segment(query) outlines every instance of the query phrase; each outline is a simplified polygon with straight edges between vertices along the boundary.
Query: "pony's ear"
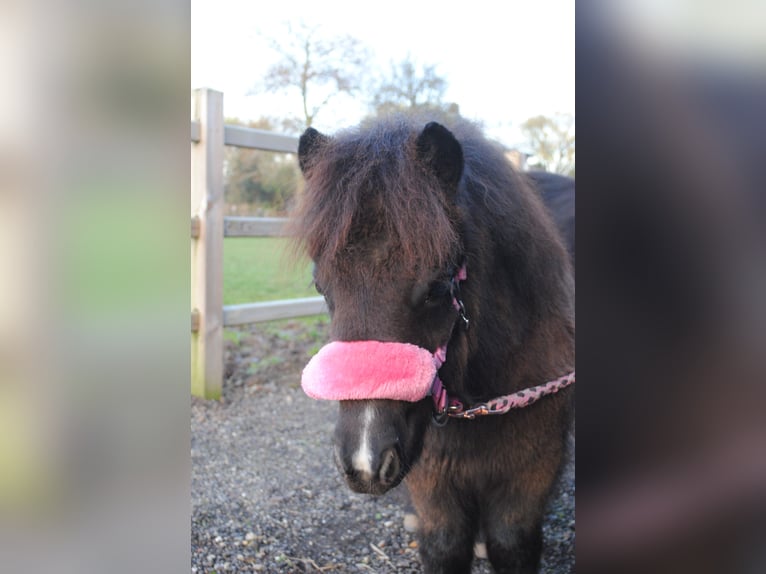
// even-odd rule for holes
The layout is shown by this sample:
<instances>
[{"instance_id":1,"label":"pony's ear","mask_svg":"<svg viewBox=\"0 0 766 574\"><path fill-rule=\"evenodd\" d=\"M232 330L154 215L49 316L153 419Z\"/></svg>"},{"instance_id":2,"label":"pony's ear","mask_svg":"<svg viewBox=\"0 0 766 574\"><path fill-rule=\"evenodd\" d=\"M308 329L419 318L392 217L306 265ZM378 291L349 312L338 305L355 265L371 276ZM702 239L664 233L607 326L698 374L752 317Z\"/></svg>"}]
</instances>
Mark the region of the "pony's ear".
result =
<instances>
[{"instance_id":1,"label":"pony's ear","mask_svg":"<svg viewBox=\"0 0 766 574\"><path fill-rule=\"evenodd\" d=\"M452 189L456 187L462 175L464 163L461 145L449 130L437 122L429 122L417 138L416 144L418 159L433 172L440 181Z\"/></svg>"},{"instance_id":2,"label":"pony's ear","mask_svg":"<svg viewBox=\"0 0 766 574\"><path fill-rule=\"evenodd\" d=\"M298 157L300 169L304 174L311 158L329 139L329 138L310 126L301 136L299 140L298 151Z\"/></svg>"}]
</instances>

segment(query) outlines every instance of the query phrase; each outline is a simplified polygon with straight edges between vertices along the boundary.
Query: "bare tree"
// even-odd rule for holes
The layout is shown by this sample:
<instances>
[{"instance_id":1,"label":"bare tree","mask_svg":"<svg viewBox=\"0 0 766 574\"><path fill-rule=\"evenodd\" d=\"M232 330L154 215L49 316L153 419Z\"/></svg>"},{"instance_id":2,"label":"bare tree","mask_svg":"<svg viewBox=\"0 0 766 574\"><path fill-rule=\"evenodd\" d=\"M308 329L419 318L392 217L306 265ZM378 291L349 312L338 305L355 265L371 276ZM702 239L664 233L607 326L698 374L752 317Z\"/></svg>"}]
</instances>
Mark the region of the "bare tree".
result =
<instances>
[{"instance_id":1,"label":"bare tree","mask_svg":"<svg viewBox=\"0 0 766 574\"><path fill-rule=\"evenodd\" d=\"M575 172L575 117L568 114L559 114L552 118L540 115L530 118L521 124L520 128L532 149L533 154L532 167L536 166L549 171L565 175L574 176Z\"/></svg>"},{"instance_id":2,"label":"bare tree","mask_svg":"<svg viewBox=\"0 0 766 574\"><path fill-rule=\"evenodd\" d=\"M375 114L383 114L399 110L433 109L446 113L457 114L459 110L457 104L445 103L443 99L447 86L447 81L437 74L435 65L425 65L419 66L409 54L404 60L396 64L392 63L389 75L382 78L374 88L371 106Z\"/></svg>"},{"instance_id":3,"label":"bare tree","mask_svg":"<svg viewBox=\"0 0 766 574\"><path fill-rule=\"evenodd\" d=\"M368 60L368 51L360 41L348 35L330 38L322 35L318 27L311 27L302 22L295 24L287 24L287 33L270 41L272 48L279 54L280 59L270 67L262 83L256 90L286 93L294 93L300 96L305 127L311 126L316 116L332 98L341 93L353 95L361 90Z\"/></svg>"}]
</instances>

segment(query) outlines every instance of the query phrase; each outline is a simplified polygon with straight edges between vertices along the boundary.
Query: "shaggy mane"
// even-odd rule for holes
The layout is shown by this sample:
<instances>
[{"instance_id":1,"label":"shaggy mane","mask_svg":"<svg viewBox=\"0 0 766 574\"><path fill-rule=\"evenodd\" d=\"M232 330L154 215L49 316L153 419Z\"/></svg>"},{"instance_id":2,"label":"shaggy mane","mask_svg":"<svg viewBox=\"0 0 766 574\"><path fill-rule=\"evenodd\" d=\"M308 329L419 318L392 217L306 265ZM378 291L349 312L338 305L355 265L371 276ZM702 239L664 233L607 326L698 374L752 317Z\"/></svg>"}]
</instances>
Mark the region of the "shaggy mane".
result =
<instances>
[{"instance_id":1,"label":"shaggy mane","mask_svg":"<svg viewBox=\"0 0 766 574\"><path fill-rule=\"evenodd\" d=\"M416 159L415 140L425 124L409 116L396 116L340 132L329 138L308 162L305 171L306 186L295 212L293 232L302 248L314 261L321 257L339 261L351 250L383 240L391 254L395 255L402 268L412 271L446 265L455 256L459 246L456 208L448 199L436 180Z\"/></svg>"}]
</instances>

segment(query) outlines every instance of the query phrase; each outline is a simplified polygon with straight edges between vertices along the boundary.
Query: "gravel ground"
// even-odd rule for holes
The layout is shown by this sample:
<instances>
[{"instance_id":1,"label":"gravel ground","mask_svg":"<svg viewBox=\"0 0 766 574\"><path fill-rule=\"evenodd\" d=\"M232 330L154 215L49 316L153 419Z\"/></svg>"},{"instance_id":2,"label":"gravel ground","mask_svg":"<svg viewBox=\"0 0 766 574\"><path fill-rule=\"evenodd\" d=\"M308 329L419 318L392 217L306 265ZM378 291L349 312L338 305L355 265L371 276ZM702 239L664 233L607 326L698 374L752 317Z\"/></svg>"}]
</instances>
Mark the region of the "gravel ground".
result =
<instances>
[{"instance_id":1,"label":"gravel ground","mask_svg":"<svg viewBox=\"0 0 766 574\"><path fill-rule=\"evenodd\" d=\"M333 464L331 442L336 406L329 402L310 400L299 388L300 371L312 352L326 341L327 323L322 321L293 321L264 325L253 325L236 332L233 340L226 340L226 378L221 402L192 399L191 420L192 490L192 573L231 572L291 573L296 572L420 572L416 538L402 527L407 494L403 485L378 498L354 493L345 486ZM574 572L574 460L569 464L547 514L542 572L560 574ZM474 561L473 574L492 572L486 559Z\"/></svg>"}]
</instances>

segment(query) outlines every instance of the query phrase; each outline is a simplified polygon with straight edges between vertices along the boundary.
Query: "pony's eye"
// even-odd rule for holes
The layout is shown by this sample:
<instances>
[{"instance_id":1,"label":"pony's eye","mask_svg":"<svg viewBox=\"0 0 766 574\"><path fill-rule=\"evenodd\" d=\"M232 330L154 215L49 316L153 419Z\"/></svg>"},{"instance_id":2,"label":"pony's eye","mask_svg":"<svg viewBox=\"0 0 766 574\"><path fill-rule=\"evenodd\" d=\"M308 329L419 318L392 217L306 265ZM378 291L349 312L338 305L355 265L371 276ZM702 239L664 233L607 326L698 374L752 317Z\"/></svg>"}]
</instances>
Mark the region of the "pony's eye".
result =
<instances>
[{"instance_id":1,"label":"pony's eye","mask_svg":"<svg viewBox=\"0 0 766 574\"><path fill-rule=\"evenodd\" d=\"M324 295L324 291L317 281L316 277L317 273L317 267L315 262L312 266L312 283L314 287L319 294Z\"/></svg>"},{"instance_id":2,"label":"pony's eye","mask_svg":"<svg viewBox=\"0 0 766 574\"><path fill-rule=\"evenodd\" d=\"M443 281L438 281L433 283L429 286L429 290L424 303L438 303L450 294L450 284Z\"/></svg>"}]
</instances>

